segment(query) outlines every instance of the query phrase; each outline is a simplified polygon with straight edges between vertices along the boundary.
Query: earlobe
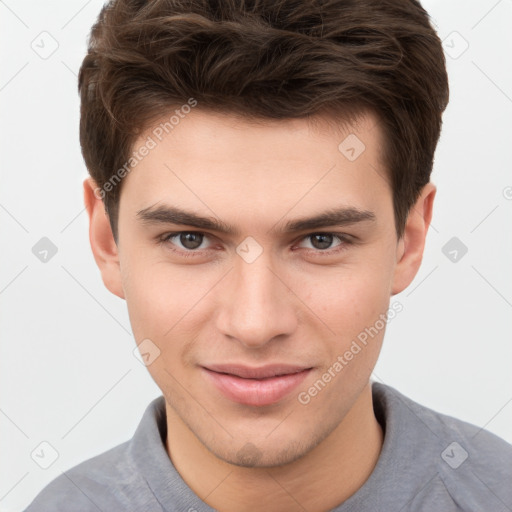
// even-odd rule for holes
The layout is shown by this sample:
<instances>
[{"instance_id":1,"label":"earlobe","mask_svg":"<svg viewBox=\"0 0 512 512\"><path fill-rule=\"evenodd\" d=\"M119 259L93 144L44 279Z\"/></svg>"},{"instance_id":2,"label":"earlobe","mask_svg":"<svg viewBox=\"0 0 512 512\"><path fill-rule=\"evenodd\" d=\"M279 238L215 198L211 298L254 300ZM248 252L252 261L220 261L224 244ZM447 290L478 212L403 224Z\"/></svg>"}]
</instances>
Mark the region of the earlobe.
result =
<instances>
[{"instance_id":1,"label":"earlobe","mask_svg":"<svg viewBox=\"0 0 512 512\"><path fill-rule=\"evenodd\" d=\"M427 232L431 221L433 209L433 204L436 192L436 188L434 184L429 182L423 189L418 199L410 211L407 220L403 236L399 241L397 245L397 263L395 269L392 287L392 295L399 293L405 289L412 282L418 271L422 260Z\"/></svg>"},{"instance_id":2,"label":"earlobe","mask_svg":"<svg viewBox=\"0 0 512 512\"><path fill-rule=\"evenodd\" d=\"M84 192L84 200L89 219L89 238L92 251L97 265L100 270L103 281L108 290L119 297L124 299L124 291L122 285L118 248L113 235L108 216L105 210L104 204L98 191L100 190L92 178L88 178L83 182Z\"/></svg>"}]
</instances>

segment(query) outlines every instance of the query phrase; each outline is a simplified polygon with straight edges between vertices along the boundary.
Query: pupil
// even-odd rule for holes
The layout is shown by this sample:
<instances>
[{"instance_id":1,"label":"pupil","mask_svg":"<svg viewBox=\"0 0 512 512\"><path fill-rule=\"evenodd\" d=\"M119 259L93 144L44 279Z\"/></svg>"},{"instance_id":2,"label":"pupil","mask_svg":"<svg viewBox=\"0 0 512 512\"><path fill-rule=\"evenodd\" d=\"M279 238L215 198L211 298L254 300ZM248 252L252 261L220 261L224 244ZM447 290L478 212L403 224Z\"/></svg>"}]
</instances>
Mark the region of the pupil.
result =
<instances>
[{"instance_id":1,"label":"pupil","mask_svg":"<svg viewBox=\"0 0 512 512\"><path fill-rule=\"evenodd\" d=\"M325 249L329 247L332 243L332 241L333 235L325 234L316 234L312 236L312 244L315 248L320 249Z\"/></svg>"},{"instance_id":2,"label":"pupil","mask_svg":"<svg viewBox=\"0 0 512 512\"><path fill-rule=\"evenodd\" d=\"M194 249L200 246L202 242L202 235L197 233L185 233L180 235L180 242L181 242L183 246L189 249Z\"/></svg>"}]
</instances>

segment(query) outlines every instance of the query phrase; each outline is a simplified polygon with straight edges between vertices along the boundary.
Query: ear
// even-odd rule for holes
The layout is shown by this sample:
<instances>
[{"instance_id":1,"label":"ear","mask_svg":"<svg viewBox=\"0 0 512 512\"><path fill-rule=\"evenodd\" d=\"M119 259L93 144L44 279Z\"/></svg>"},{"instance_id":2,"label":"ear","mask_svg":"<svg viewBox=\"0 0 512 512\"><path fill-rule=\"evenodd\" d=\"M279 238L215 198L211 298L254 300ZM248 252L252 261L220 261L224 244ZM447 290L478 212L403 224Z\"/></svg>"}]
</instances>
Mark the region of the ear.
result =
<instances>
[{"instance_id":1,"label":"ear","mask_svg":"<svg viewBox=\"0 0 512 512\"><path fill-rule=\"evenodd\" d=\"M83 182L84 190L84 200L89 219L89 238L92 251L97 265L101 273L103 282L108 290L119 297L124 299L124 291L122 285L118 249L111 228L108 216L106 212L102 198L102 192L92 178L88 178Z\"/></svg>"},{"instance_id":2,"label":"ear","mask_svg":"<svg viewBox=\"0 0 512 512\"><path fill-rule=\"evenodd\" d=\"M398 242L397 249L397 263L395 269L392 287L392 295L399 293L405 289L412 282L418 271L422 260L427 232L432 218L433 204L436 192L436 188L434 184L430 182L423 188L418 199L410 211L407 219L404 234Z\"/></svg>"}]
</instances>

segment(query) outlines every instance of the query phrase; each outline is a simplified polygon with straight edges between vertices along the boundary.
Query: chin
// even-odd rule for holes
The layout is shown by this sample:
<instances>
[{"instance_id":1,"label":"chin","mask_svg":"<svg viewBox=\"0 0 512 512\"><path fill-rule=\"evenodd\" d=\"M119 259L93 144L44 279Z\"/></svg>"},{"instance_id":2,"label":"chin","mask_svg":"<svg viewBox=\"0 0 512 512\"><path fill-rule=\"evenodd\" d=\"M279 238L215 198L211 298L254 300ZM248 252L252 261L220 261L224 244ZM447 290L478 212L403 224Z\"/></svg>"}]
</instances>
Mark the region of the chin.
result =
<instances>
[{"instance_id":1,"label":"chin","mask_svg":"<svg viewBox=\"0 0 512 512\"><path fill-rule=\"evenodd\" d=\"M249 440L244 443L238 440L234 440L228 445L222 446L215 442L205 446L218 458L232 465L249 468L269 468L283 466L292 463L305 456L325 439L329 435L329 430L321 431L315 433L303 431L296 429L295 440L288 429L281 429L281 436L276 435L253 441Z\"/></svg>"},{"instance_id":2,"label":"chin","mask_svg":"<svg viewBox=\"0 0 512 512\"><path fill-rule=\"evenodd\" d=\"M247 442L239 450L226 453L214 452L217 457L232 465L248 468L268 468L281 466L289 464L301 458L309 451L307 447L302 445L302 443L288 443L288 445L277 450L270 448L259 447L251 442Z\"/></svg>"}]
</instances>

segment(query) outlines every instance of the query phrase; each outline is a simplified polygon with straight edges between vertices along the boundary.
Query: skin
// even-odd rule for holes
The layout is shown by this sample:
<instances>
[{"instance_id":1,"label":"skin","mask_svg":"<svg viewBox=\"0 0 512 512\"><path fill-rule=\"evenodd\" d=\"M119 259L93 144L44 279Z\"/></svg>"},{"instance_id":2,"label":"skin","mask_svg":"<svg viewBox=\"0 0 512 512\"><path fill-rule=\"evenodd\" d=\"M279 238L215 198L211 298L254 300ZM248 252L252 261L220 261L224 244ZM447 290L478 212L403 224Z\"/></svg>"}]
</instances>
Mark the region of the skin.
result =
<instances>
[{"instance_id":1,"label":"skin","mask_svg":"<svg viewBox=\"0 0 512 512\"><path fill-rule=\"evenodd\" d=\"M85 200L90 220L90 243L107 289L126 300L136 343L149 338L162 352L147 368L165 397L168 432L166 450L179 473L192 490L212 507L225 512L326 511L340 504L359 489L370 475L378 459L384 432L374 416L369 378L379 356L385 329L379 332L306 406L298 401L299 392L307 391L350 347L353 340L388 310L391 296L407 288L420 267L436 189L427 183L408 218L403 237L398 241L394 223L392 193L381 160L381 135L376 118L367 113L350 126L336 126L325 118L254 122L230 115L209 113L196 107L125 177L120 200L117 244L101 200L93 193L97 186L90 178L84 182ZM237 363L253 367L279 362L314 368L298 388L279 402L266 406L249 406L230 401L207 381L200 366L217 363ZM200 230L189 225L142 221L138 212L167 204L233 225L238 234ZM374 219L338 226L329 225L290 234L281 231L287 221L312 217L329 209L342 207L373 212ZM349 161L337 148L349 133L355 134L367 147L355 161ZM199 249L187 249L179 236L162 241L164 235L180 231L205 233ZM250 235L263 251L251 264L245 261L235 250ZM345 238L328 238L327 248L319 247L312 235L320 232L342 234ZM133 146L138 149L151 133L150 129ZM186 258L186 251L198 253Z\"/></svg>"}]
</instances>

